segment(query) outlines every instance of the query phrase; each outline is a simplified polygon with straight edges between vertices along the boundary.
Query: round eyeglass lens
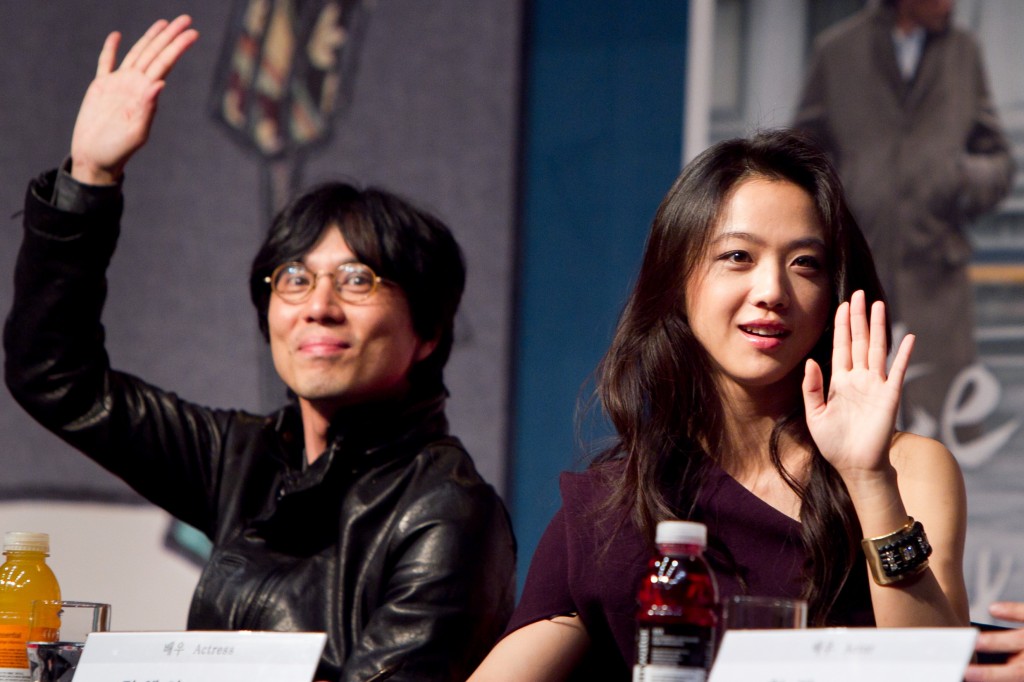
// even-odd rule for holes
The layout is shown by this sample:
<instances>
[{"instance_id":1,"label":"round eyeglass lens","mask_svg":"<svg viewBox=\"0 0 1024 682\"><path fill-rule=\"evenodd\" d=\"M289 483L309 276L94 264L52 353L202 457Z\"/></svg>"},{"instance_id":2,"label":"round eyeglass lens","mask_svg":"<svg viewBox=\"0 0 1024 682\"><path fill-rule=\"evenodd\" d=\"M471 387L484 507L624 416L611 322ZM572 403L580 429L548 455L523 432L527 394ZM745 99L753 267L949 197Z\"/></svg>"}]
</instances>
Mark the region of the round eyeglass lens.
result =
<instances>
[{"instance_id":1,"label":"round eyeglass lens","mask_svg":"<svg viewBox=\"0 0 1024 682\"><path fill-rule=\"evenodd\" d=\"M370 294L375 287L377 278L374 272L367 266L360 263L348 263L340 266L335 279L335 286L339 293L354 296L365 296Z\"/></svg>"},{"instance_id":2,"label":"round eyeglass lens","mask_svg":"<svg viewBox=\"0 0 1024 682\"><path fill-rule=\"evenodd\" d=\"M296 263L290 263L278 268L272 284L275 291L282 296L296 296L304 294L312 285L314 277L303 265Z\"/></svg>"}]
</instances>

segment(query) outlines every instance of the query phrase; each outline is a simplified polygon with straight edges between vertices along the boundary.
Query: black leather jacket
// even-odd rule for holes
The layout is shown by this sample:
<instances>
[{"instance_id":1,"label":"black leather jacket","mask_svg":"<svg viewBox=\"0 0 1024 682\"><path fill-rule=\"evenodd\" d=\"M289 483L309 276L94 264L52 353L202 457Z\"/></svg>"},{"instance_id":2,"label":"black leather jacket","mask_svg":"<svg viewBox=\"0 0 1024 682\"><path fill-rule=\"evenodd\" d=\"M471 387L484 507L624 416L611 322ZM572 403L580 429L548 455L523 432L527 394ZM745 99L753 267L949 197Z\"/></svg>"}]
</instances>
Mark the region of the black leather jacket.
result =
<instances>
[{"instance_id":1,"label":"black leather jacket","mask_svg":"<svg viewBox=\"0 0 1024 682\"><path fill-rule=\"evenodd\" d=\"M491 487L483 482L458 440L447 435L443 395L427 396L399 407L355 409L334 423L328 451L308 467L303 467L301 419L295 406L268 417L195 405L108 366L100 317L105 291L105 270L114 249L121 210L120 197L82 214L60 212L45 199L52 195L53 173L31 183L25 207L25 235L16 266L14 303L4 330L5 378L13 395L40 423L120 477L149 500L210 536L215 550L196 587L188 622L190 629L248 629L328 632L328 639L316 679L464 680L501 633L513 607L515 545L505 508Z\"/></svg>"}]
</instances>

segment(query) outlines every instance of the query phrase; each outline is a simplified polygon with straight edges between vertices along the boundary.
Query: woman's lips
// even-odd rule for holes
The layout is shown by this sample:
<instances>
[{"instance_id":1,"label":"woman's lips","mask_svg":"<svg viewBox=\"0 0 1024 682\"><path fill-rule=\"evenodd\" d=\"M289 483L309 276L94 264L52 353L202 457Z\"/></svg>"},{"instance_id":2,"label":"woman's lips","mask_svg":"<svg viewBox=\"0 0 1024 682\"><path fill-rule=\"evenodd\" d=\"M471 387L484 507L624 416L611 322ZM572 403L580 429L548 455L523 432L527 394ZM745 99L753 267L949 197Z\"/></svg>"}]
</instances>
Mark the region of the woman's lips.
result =
<instances>
[{"instance_id":1,"label":"woman's lips","mask_svg":"<svg viewBox=\"0 0 1024 682\"><path fill-rule=\"evenodd\" d=\"M748 341L756 348L763 350L770 350L778 347L782 345L784 339L788 337L791 333L784 325L773 323L751 323L739 325L740 330Z\"/></svg>"}]
</instances>

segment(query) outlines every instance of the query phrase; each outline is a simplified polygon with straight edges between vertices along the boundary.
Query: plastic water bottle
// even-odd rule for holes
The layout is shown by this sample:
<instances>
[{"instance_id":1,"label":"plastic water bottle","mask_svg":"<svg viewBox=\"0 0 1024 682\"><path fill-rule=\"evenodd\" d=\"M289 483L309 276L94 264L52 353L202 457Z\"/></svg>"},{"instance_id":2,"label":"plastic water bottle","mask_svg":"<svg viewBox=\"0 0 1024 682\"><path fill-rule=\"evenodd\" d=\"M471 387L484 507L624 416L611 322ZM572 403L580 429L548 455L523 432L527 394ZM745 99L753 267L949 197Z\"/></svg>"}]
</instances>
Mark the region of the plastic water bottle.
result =
<instances>
[{"instance_id":1,"label":"plastic water bottle","mask_svg":"<svg viewBox=\"0 0 1024 682\"><path fill-rule=\"evenodd\" d=\"M633 671L633 682L705 682L712 663L718 625L717 587L713 574L703 554L706 544L707 531L703 523L679 521L661 521L656 528L657 555L650 560L647 573L638 591L637 632L637 658Z\"/></svg>"},{"instance_id":2,"label":"plastic water bottle","mask_svg":"<svg viewBox=\"0 0 1024 682\"><path fill-rule=\"evenodd\" d=\"M4 553L6 560L0 568L0 682L18 682L30 680L30 669L26 647L27 640L45 641L47 637L55 637L57 625L31 632L33 600L61 600L60 590L56 577L46 562L49 551L49 537L46 533L7 532L4 537Z\"/></svg>"}]
</instances>

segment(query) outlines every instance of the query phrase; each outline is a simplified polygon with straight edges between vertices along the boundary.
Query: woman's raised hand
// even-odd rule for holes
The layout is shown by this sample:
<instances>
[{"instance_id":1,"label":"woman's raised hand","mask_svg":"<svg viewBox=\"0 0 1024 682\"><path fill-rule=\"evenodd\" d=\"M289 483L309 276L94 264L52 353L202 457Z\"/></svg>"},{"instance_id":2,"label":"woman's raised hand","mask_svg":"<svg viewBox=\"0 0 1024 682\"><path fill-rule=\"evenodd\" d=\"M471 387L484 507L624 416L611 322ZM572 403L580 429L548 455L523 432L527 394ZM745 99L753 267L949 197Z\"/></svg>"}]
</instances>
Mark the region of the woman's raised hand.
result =
<instances>
[{"instance_id":1,"label":"woman's raised hand","mask_svg":"<svg viewBox=\"0 0 1024 682\"><path fill-rule=\"evenodd\" d=\"M191 18L183 14L172 21L160 20L154 23L126 54L119 67L115 64L121 36L117 31L109 34L100 53L96 76L88 88L77 117L71 144L72 175L77 181L89 184L111 184L119 179L129 158L146 142L155 113L158 96L164 85L166 77L181 56L198 38L198 32L190 28Z\"/></svg>"},{"instance_id":2,"label":"woman's raised hand","mask_svg":"<svg viewBox=\"0 0 1024 682\"><path fill-rule=\"evenodd\" d=\"M856 291L849 302L841 303L835 316L831 379L826 399L821 368L812 360L807 361L802 388L809 431L822 454L847 481L850 476L867 475L888 471L890 465L888 455L904 379L912 350L914 336L908 335L902 341L890 369L886 372L887 346L884 303L877 301L872 306L869 320L863 291Z\"/></svg>"}]
</instances>

